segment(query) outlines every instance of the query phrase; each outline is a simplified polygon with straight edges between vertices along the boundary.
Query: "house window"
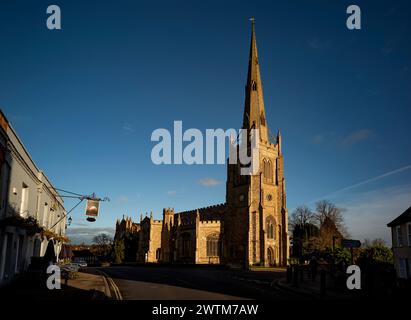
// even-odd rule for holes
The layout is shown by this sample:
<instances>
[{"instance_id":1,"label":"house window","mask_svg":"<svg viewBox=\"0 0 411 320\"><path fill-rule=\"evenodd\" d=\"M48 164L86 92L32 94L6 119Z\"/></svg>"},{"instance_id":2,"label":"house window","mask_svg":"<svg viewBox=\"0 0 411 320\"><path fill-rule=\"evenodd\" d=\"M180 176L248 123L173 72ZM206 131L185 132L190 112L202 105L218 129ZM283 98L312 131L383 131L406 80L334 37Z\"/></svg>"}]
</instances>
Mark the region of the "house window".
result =
<instances>
[{"instance_id":1,"label":"house window","mask_svg":"<svg viewBox=\"0 0 411 320\"><path fill-rule=\"evenodd\" d=\"M219 234L212 234L207 237L206 244L207 257L219 256L220 254L220 245Z\"/></svg>"},{"instance_id":2,"label":"house window","mask_svg":"<svg viewBox=\"0 0 411 320\"><path fill-rule=\"evenodd\" d=\"M407 226L407 232L408 242L408 246L411 246L411 223L408 223Z\"/></svg>"},{"instance_id":3,"label":"house window","mask_svg":"<svg viewBox=\"0 0 411 320\"><path fill-rule=\"evenodd\" d=\"M397 246L401 246L403 245L403 241L401 229L401 226L397 226L396 228L397 238Z\"/></svg>"},{"instance_id":4,"label":"house window","mask_svg":"<svg viewBox=\"0 0 411 320\"><path fill-rule=\"evenodd\" d=\"M46 224L49 210L48 207L48 203L46 202L44 203L43 214L41 224L46 227Z\"/></svg>"},{"instance_id":5,"label":"house window","mask_svg":"<svg viewBox=\"0 0 411 320\"><path fill-rule=\"evenodd\" d=\"M268 217L266 221L266 229L267 239L275 239L275 222L273 218L274 217Z\"/></svg>"},{"instance_id":6,"label":"house window","mask_svg":"<svg viewBox=\"0 0 411 320\"><path fill-rule=\"evenodd\" d=\"M5 147L1 145L0 148L0 167L2 166L5 161Z\"/></svg>"},{"instance_id":7,"label":"house window","mask_svg":"<svg viewBox=\"0 0 411 320\"><path fill-rule=\"evenodd\" d=\"M402 258L401 257L398 261L398 277L401 278L405 278L407 277L406 272L406 259Z\"/></svg>"},{"instance_id":8,"label":"house window","mask_svg":"<svg viewBox=\"0 0 411 320\"><path fill-rule=\"evenodd\" d=\"M28 209L29 193L29 189L27 185L23 183L22 186L21 206L20 213L23 216L27 216L28 214Z\"/></svg>"},{"instance_id":9,"label":"house window","mask_svg":"<svg viewBox=\"0 0 411 320\"><path fill-rule=\"evenodd\" d=\"M10 178L10 166L7 162L3 162L1 166L1 170L0 175L1 173L0 179L1 183L0 184L0 217L2 213L6 215L6 211L5 209L7 201L7 197L5 193L7 192L7 187L9 186Z\"/></svg>"},{"instance_id":10,"label":"house window","mask_svg":"<svg viewBox=\"0 0 411 320\"><path fill-rule=\"evenodd\" d=\"M54 219L53 218L52 211L49 211L48 214L48 221L47 228L50 229L51 229L51 226L52 228L54 222L53 221Z\"/></svg>"},{"instance_id":11,"label":"house window","mask_svg":"<svg viewBox=\"0 0 411 320\"><path fill-rule=\"evenodd\" d=\"M18 239L17 252L15 270L16 273L20 273L22 271L23 265L24 251L23 253L24 240L24 236L19 234Z\"/></svg>"},{"instance_id":12,"label":"house window","mask_svg":"<svg viewBox=\"0 0 411 320\"><path fill-rule=\"evenodd\" d=\"M159 247L156 251L156 259L159 260L160 258L161 250Z\"/></svg>"}]
</instances>

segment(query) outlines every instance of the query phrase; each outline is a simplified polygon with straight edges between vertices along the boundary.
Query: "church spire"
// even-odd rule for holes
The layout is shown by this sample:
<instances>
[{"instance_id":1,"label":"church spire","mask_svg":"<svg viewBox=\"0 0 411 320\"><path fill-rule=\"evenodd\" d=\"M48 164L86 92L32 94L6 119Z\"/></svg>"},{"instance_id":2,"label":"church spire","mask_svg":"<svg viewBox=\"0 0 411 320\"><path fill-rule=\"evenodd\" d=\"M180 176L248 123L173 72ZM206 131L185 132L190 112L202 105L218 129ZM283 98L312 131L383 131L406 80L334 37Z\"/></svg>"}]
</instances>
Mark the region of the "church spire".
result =
<instances>
[{"instance_id":1,"label":"church spire","mask_svg":"<svg viewBox=\"0 0 411 320\"><path fill-rule=\"evenodd\" d=\"M259 128L260 139L264 141L268 141L268 132L265 112L264 103L262 83L261 78L258 57L254 18L250 19L252 26L252 31L250 48L247 80L245 98L245 104L243 122L243 129Z\"/></svg>"}]
</instances>

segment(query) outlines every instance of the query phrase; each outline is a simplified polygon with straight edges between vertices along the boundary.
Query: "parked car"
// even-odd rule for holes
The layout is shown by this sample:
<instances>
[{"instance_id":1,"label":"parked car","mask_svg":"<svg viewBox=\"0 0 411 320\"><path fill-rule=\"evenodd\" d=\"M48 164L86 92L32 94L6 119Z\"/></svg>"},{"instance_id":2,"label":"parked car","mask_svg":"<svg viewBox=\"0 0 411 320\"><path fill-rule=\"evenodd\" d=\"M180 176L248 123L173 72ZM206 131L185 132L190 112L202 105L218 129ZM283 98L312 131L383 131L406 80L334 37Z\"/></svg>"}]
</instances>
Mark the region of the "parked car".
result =
<instances>
[{"instance_id":1,"label":"parked car","mask_svg":"<svg viewBox=\"0 0 411 320\"><path fill-rule=\"evenodd\" d=\"M78 271L80 267L78 264L74 263L71 263L61 266L61 270L71 272L78 272Z\"/></svg>"},{"instance_id":2,"label":"parked car","mask_svg":"<svg viewBox=\"0 0 411 320\"><path fill-rule=\"evenodd\" d=\"M74 259L73 263L77 264L80 267L87 267L87 262L82 259Z\"/></svg>"}]
</instances>

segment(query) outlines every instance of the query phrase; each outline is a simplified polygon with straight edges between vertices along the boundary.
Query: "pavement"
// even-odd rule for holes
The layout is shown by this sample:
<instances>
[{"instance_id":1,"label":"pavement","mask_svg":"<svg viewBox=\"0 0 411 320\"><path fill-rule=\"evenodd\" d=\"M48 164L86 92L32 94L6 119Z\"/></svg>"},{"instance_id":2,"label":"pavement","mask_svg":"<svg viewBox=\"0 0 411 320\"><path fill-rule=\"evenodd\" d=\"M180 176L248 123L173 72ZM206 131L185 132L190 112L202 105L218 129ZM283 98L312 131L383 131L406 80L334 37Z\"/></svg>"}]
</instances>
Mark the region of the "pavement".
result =
<instances>
[{"instance_id":1,"label":"pavement","mask_svg":"<svg viewBox=\"0 0 411 320\"><path fill-rule=\"evenodd\" d=\"M78 272L78 278L70 280L68 280L67 287L78 290L87 291L91 293L91 299L95 300L106 299L110 299L112 298L110 286L105 276L101 274L102 275L98 275L82 272Z\"/></svg>"},{"instance_id":2,"label":"pavement","mask_svg":"<svg viewBox=\"0 0 411 320\"><path fill-rule=\"evenodd\" d=\"M71 279L66 283L62 278L61 289L55 289L51 290L46 287L46 275L38 274L27 274L17 279L10 284L0 288L0 297L7 299L19 299L50 300L103 300L112 299L111 290L110 286L104 276L100 274L92 274L84 272L78 272L76 279Z\"/></svg>"}]
</instances>

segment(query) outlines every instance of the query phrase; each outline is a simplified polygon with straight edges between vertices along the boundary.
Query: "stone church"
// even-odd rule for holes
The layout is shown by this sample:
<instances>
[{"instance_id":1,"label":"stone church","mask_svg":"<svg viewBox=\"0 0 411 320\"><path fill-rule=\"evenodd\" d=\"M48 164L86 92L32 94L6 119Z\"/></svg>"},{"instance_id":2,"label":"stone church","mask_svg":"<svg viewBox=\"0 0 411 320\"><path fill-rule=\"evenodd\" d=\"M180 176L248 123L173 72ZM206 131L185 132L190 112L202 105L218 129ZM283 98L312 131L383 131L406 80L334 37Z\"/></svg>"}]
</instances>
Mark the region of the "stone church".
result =
<instances>
[{"instance_id":1,"label":"stone church","mask_svg":"<svg viewBox=\"0 0 411 320\"><path fill-rule=\"evenodd\" d=\"M176 212L170 208L163 209L163 220L155 220L152 215L140 218L140 223L135 223L128 217L116 222L116 232L115 239L133 239L136 243L135 259L140 262L215 264L223 264L248 268L253 265L272 266L283 266L287 264L289 252L288 229L288 212L286 206L286 197L280 132L273 140L269 135L257 49L254 21L253 20L245 97L245 102L242 129L259 129L259 172L255 175L240 175L240 164L227 164L226 199L225 203L183 212Z\"/></svg>"}]
</instances>

